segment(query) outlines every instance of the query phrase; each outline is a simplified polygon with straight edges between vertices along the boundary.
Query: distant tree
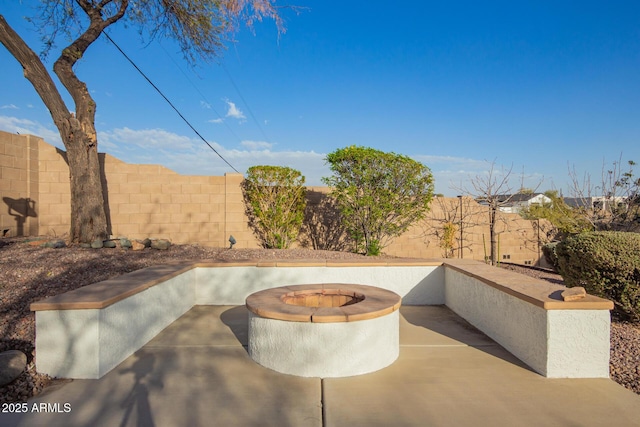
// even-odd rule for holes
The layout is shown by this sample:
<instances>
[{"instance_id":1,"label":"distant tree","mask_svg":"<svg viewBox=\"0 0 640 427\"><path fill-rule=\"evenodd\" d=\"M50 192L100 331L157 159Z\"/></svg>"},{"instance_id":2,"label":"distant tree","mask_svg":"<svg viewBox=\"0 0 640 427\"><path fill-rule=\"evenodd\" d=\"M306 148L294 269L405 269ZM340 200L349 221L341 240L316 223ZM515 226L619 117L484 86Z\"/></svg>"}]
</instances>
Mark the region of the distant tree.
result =
<instances>
[{"instance_id":1,"label":"distant tree","mask_svg":"<svg viewBox=\"0 0 640 427\"><path fill-rule=\"evenodd\" d=\"M287 249L294 242L300 230L304 217L306 203L304 183L305 179L300 172L289 167L271 166L256 166L248 168L245 180L241 183L245 202L245 209L252 229L265 248Z\"/></svg>"},{"instance_id":2,"label":"distant tree","mask_svg":"<svg viewBox=\"0 0 640 427\"><path fill-rule=\"evenodd\" d=\"M634 170L636 163L632 160L627 161L627 168L623 167L622 156L618 161L614 161L609 167L603 162L600 181L596 186L590 174L585 173L580 180L574 166L568 170L571 181L570 195L577 200L578 208L584 219L590 222L593 230L640 231L640 178L635 176Z\"/></svg>"},{"instance_id":3,"label":"distant tree","mask_svg":"<svg viewBox=\"0 0 640 427\"><path fill-rule=\"evenodd\" d=\"M518 190L518 194L529 195L534 195L535 193L534 189L526 187L521 187L519 191Z\"/></svg>"},{"instance_id":4,"label":"distant tree","mask_svg":"<svg viewBox=\"0 0 640 427\"><path fill-rule=\"evenodd\" d=\"M474 198L479 204L487 206L488 214L487 222L489 227L490 253L488 261L491 265L495 265L498 261L498 254L497 225L500 218L500 208L509 205L512 200L514 195L512 182L513 178L513 165L508 169L502 166L498 168L494 159L488 166L486 173L477 175L470 180L471 188L462 187L457 189L461 192ZM521 184L519 188L523 189L522 183L524 176L521 179ZM535 192L535 189L530 192Z\"/></svg>"},{"instance_id":5,"label":"distant tree","mask_svg":"<svg viewBox=\"0 0 640 427\"><path fill-rule=\"evenodd\" d=\"M322 179L331 189L331 194L335 199L346 228L356 244L356 251L362 251L368 255L376 255L395 238L407 230L409 226L424 218L433 195L433 177L428 167L406 156L379 151L372 148L351 146L333 152L327 155L326 159L334 176Z\"/></svg>"},{"instance_id":6,"label":"distant tree","mask_svg":"<svg viewBox=\"0 0 640 427\"><path fill-rule=\"evenodd\" d=\"M573 208L567 205L564 200L559 194L557 190L549 190L543 194L552 201L539 204L534 204L524 207L520 211L520 215L524 218L529 220L542 219L548 220L553 226L553 230L546 230L549 238L560 240L566 236L592 230L592 225L584 216L581 210L577 208Z\"/></svg>"},{"instance_id":7,"label":"distant tree","mask_svg":"<svg viewBox=\"0 0 640 427\"><path fill-rule=\"evenodd\" d=\"M428 244L432 237L435 237L438 245L440 247L442 256L446 258L452 258L456 256L456 250L458 257L462 257L462 251L465 250L471 251L471 243L469 239L469 230L477 224L473 223L472 218L477 211L471 206L477 204L469 197L447 198L440 194L432 203L432 207L424 220L420 223L423 230L422 236Z\"/></svg>"},{"instance_id":8,"label":"distant tree","mask_svg":"<svg viewBox=\"0 0 640 427\"><path fill-rule=\"evenodd\" d=\"M108 232L98 157L98 140L95 124L96 105L85 83L77 77L74 67L89 48L107 28L118 22L137 25L153 39L164 37L176 40L186 60L193 63L199 58L207 59L215 57L222 47L225 36L236 28L240 20L249 23L264 17L274 18L280 29L281 21L272 0L153 0L141 1L119 0L41 0L39 17L33 21L43 34L45 56L54 48L59 35L63 35L72 42L61 50L59 58L54 63L53 70L73 100L75 108L70 112L51 76L38 56L10 26L0 14L0 41L22 66L25 77L29 80L49 111L66 149L70 176L71 200L71 224L70 237L73 242L89 242L97 238L105 238Z\"/></svg>"}]
</instances>

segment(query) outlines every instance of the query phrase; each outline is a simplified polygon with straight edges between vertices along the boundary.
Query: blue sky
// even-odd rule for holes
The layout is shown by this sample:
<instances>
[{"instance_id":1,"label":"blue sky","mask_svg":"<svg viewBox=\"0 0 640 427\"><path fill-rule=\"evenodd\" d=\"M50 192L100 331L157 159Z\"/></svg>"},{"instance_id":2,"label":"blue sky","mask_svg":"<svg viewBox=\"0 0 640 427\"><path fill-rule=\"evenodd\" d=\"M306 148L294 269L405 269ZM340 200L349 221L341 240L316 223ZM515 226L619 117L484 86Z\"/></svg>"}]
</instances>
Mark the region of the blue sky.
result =
<instances>
[{"instance_id":1,"label":"blue sky","mask_svg":"<svg viewBox=\"0 0 640 427\"><path fill-rule=\"evenodd\" d=\"M568 196L568 165L599 178L604 162L640 160L640 5L632 1L576 1L406 2L404 7L381 1L324 1L302 0L293 3L309 8L297 14L285 9L286 33L278 35L273 21L260 22L252 32L243 27L216 62L189 69L172 43L166 40L144 45L133 29L113 28L109 34L196 128L241 173L255 164L289 165L303 172L309 185L322 185L319 178L331 174L323 159L327 153L354 143L407 155L432 168L437 192L456 196L459 187L471 188L468 180L485 172L489 161L513 169L513 189L517 189L524 170L525 186L561 190ZM99 149L130 163L159 163L183 174L218 175L233 171L206 146L111 44L101 37L76 68L78 76L86 82L97 103L96 127L99 133ZM59 146L59 137L48 113L15 60L0 45L0 130L36 134ZM31 0L0 6L0 12L37 53L42 49L36 31L21 17L30 15Z\"/></svg>"}]
</instances>

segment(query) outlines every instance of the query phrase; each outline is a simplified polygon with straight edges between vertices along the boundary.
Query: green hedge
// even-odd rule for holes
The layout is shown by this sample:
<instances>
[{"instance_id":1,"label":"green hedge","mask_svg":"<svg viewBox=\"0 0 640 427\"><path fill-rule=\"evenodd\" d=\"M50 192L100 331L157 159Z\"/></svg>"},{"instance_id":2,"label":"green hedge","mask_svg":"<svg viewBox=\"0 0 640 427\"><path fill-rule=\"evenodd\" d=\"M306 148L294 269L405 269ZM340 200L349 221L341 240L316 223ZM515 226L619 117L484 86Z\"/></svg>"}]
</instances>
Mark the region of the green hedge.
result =
<instances>
[{"instance_id":1,"label":"green hedge","mask_svg":"<svg viewBox=\"0 0 640 427\"><path fill-rule=\"evenodd\" d=\"M615 312L634 321L640 321L640 234L635 233L606 231L583 233L568 238L557 245L556 250L559 271L568 287L583 286L588 293L612 300L615 305Z\"/></svg>"},{"instance_id":2,"label":"green hedge","mask_svg":"<svg viewBox=\"0 0 640 427\"><path fill-rule=\"evenodd\" d=\"M558 258L556 253L556 249L558 242L551 242L542 246L542 251L545 258L548 263L553 266L553 267L558 272Z\"/></svg>"}]
</instances>

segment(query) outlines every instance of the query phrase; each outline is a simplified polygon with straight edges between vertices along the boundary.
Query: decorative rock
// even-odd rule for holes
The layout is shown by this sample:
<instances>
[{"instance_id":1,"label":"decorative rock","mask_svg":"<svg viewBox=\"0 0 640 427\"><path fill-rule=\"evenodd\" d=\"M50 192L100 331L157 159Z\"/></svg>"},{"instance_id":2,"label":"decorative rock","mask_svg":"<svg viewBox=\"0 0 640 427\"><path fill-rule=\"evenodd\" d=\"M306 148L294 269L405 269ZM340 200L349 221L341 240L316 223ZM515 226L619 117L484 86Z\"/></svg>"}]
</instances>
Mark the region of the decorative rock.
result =
<instances>
[{"instance_id":1,"label":"decorative rock","mask_svg":"<svg viewBox=\"0 0 640 427\"><path fill-rule=\"evenodd\" d=\"M91 248L95 249L99 249L103 247L103 240L99 239L98 240L94 240L91 244Z\"/></svg>"},{"instance_id":2,"label":"decorative rock","mask_svg":"<svg viewBox=\"0 0 640 427\"><path fill-rule=\"evenodd\" d=\"M125 238L121 238L120 240L120 244L121 248L128 249L132 247L132 243L129 239Z\"/></svg>"},{"instance_id":3,"label":"decorative rock","mask_svg":"<svg viewBox=\"0 0 640 427\"><path fill-rule=\"evenodd\" d=\"M26 367L27 361L27 357L23 352L16 350L11 350L0 353L0 387L10 383L20 376Z\"/></svg>"},{"instance_id":4,"label":"decorative rock","mask_svg":"<svg viewBox=\"0 0 640 427\"><path fill-rule=\"evenodd\" d=\"M80 243L80 247L83 248L91 248L91 244L89 243Z\"/></svg>"},{"instance_id":5,"label":"decorative rock","mask_svg":"<svg viewBox=\"0 0 640 427\"><path fill-rule=\"evenodd\" d=\"M105 241L104 240L103 247L106 248L116 248L117 245L115 241L109 240Z\"/></svg>"},{"instance_id":6,"label":"decorative rock","mask_svg":"<svg viewBox=\"0 0 640 427\"><path fill-rule=\"evenodd\" d=\"M56 239L56 240L49 241L41 245L47 248L53 248L55 249L62 248L66 247L66 244L64 240L60 239Z\"/></svg>"},{"instance_id":7,"label":"decorative rock","mask_svg":"<svg viewBox=\"0 0 640 427\"><path fill-rule=\"evenodd\" d=\"M171 242L165 239L159 239L151 242L151 247L154 249L162 250L166 250L171 246Z\"/></svg>"},{"instance_id":8,"label":"decorative rock","mask_svg":"<svg viewBox=\"0 0 640 427\"><path fill-rule=\"evenodd\" d=\"M132 246L131 246L134 251L137 251L144 250L146 246L145 245L144 243L138 241L134 241L132 242L131 243Z\"/></svg>"},{"instance_id":9,"label":"decorative rock","mask_svg":"<svg viewBox=\"0 0 640 427\"><path fill-rule=\"evenodd\" d=\"M151 247L151 245L152 241L148 238L144 239L141 243L143 243L145 247L146 248Z\"/></svg>"},{"instance_id":10,"label":"decorative rock","mask_svg":"<svg viewBox=\"0 0 640 427\"><path fill-rule=\"evenodd\" d=\"M561 293L562 297L564 301L574 301L582 299L586 296L586 292L584 288L582 287L571 287Z\"/></svg>"}]
</instances>

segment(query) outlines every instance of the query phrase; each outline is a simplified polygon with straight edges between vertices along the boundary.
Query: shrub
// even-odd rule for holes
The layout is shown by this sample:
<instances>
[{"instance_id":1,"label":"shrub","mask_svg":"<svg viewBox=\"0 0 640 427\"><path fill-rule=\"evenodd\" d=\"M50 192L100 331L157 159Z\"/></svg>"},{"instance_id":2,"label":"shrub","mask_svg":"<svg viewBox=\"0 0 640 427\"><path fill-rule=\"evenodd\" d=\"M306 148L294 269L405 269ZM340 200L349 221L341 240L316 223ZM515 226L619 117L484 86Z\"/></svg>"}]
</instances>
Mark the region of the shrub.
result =
<instances>
[{"instance_id":1,"label":"shrub","mask_svg":"<svg viewBox=\"0 0 640 427\"><path fill-rule=\"evenodd\" d=\"M304 186L305 179L300 172L289 167L271 166L254 166L247 169L247 175L242 184L242 188L245 204L245 208L249 221L250 226L265 248L274 248L283 249L288 248L297 237L303 221L306 202L306 190Z\"/></svg>"},{"instance_id":2,"label":"shrub","mask_svg":"<svg viewBox=\"0 0 640 427\"><path fill-rule=\"evenodd\" d=\"M545 258L548 263L553 266L553 267L558 272L558 259L556 251L556 247L559 242L550 242L542 246L542 251Z\"/></svg>"},{"instance_id":3,"label":"shrub","mask_svg":"<svg viewBox=\"0 0 640 427\"><path fill-rule=\"evenodd\" d=\"M634 321L640 321L640 234L624 232L591 232L572 236L561 242L556 247L559 271L568 287L582 286L591 294L609 299L614 302L614 311Z\"/></svg>"},{"instance_id":4,"label":"shrub","mask_svg":"<svg viewBox=\"0 0 640 427\"><path fill-rule=\"evenodd\" d=\"M354 240L356 251L362 251L368 255L376 255L396 237L406 231L410 225L424 218L433 195L433 178L429 168L411 158L393 153L388 153L365 147L351 146L331 152L326 158L334 175L322 180L332 188L331 196L335 198L344 225L350 237Z\"/></svg>"}]
</instances>

